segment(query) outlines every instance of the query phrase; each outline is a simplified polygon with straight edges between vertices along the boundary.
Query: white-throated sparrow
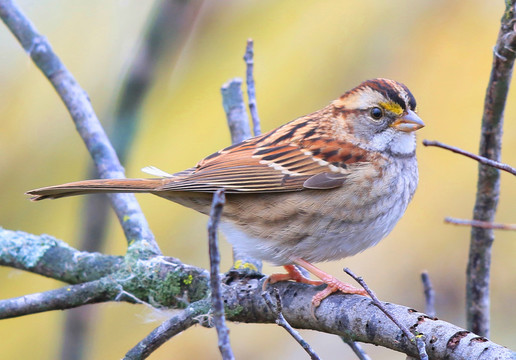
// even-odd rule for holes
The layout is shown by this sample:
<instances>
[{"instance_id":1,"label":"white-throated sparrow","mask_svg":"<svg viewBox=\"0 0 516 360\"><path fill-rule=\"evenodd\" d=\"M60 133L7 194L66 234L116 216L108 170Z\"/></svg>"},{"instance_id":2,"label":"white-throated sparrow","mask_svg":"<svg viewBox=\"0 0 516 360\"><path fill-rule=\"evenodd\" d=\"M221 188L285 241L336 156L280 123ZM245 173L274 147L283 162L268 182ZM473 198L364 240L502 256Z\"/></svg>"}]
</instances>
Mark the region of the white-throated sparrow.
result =
<instances>
[{"instance_id":1,"label":"white-throated sparrow","mask_svg":"<svg viewBox=\"0 0 516 360\"><path fill-rule=\"evenodd\" d=\"M363 291L341 282L309 263L340 259L357 253L377 243L391 231L403 214L417 187L418 173L415 151L416 145L414 132L425 125L415 113L416 101L405 85L387 79L373 79L365 82L344 94L323 109L294 120L267 133L228 147L201 160L195 167L170 175L154 168L147 168L148 173L165 177L152 179L111 179L87 180L28 191L34 200L100 192L148 192L181 204L205 214L209 213L213 192L223 187L226 193L226 204L223 211L221 229L235 248L256 258L286 267L288 274L271 274L270 281L293 280L316 284L322 283L304 278L292 264L299 265L321 279L328 287L313 298L315 305L334 291L363 294Z\"/></svg>"}]
</instances>

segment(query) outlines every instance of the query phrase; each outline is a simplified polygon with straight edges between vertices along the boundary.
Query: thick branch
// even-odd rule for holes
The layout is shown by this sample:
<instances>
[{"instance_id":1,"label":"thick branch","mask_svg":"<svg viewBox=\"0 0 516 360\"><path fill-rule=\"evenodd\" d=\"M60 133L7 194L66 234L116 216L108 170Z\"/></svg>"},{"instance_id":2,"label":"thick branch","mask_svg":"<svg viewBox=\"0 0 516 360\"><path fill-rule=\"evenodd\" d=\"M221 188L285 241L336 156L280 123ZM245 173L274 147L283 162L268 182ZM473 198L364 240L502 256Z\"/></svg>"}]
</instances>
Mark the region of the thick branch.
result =
<instances>
[{"instance_id":1,"label":"thick branch","mask_svg":"<svg viewBox=\"0 0 516 360\"><path fill-rule=\"evenodd\" d=\"M71 247L62 241L48 235L38 236L19 231L13 231L0 228L0 265L13 267L22 270L28 271L72 284L76 284L99 279L120 269L125 265L122 257L105 255L98 253L92 253L79 251Z\"/></svg>"},{"instance_id":2,"label":"thick branch","mask_svg":"<svg viewBox=\"0 0 516 360\"><path fill-rule=\"evenodd\" d=\"M179 308L201 300L207 301L209 276L205 270L183 264L175 259L158 256L148 260L127 257L117 270L101 279L87 283L84 288L80 286L71 287L80 294L85 294L103 281L109 281L109 292L100 286L89 300L67 298L57 305L41 309L36 306L19 310L13 316L48 310L69 308L87 303L112 300L148 303L156 307ZM282 314L293 327L331 333L356 341L372 343L415 356L415 349L397 327L393 324L366 297L334 294L323 301L316 311L317 319L313 318L308 304L319 289L303 284L285 282L273 285L279 290L283 305ZM440 359L446 356L450 359L478 358L479 354L486 354L486 359L498 356L502 360L516 356L511 351L449 323L431 318L414 310L393 304L385 304L391 313L414 332L425 335L425 344L430 359ZM222 292L227 320L254 323L274 323L277 318L262 297L262 279L255 277L230 277L236 273L232 273L223 280ZM84 254L51 237L28 237L27 245L28 253L21 252L24 233L3 230L0 234L0 258L5 266L16 263L25 264L21 268L31 271L46 258L45 250L30 256L40 246L50 252L80 257ZM62 266L68 266L68 279L79 279L78 272L85 270L80 266L75 267L66 259ZM108 272L109 261L105 261L102 269L97 269L99 274ZM208 314L208 305L199 310L198 314ZM4 303L12 307L13 303L11 298ZM32 301L34 295L28 295L27 299ZM90 268L96 265L86 262ZM11 237L18 238L14 244ZM98 254L90 254L90 256L105 256ZM57 289L57 295L64 289Z\"/></svg>"},{"instance_id":3,"label":"thick branch","mask_svg":"<svg viewBox=\"0 0 516 360\"><path fill-rule=\"evenodd\" d=\"M282 282L272 285L278 289L282 300L284 317L295 328L308 329L335 334L356 341L375 344L416 357L418 352L415 346L405 337L400 329L386 317L384 313L372 304L371 299L357 295L334 294L325 299L316 310L316 319L312 316L309 304L312 298L320 288L289 282ZM506 348L447 322L430 317L413 309L398 305L387 303L385 305L396 318L413 332L423 335L427 353L430 359L497 359L501 360L516 359L516 353ZM226 312L228 320L252 323L274 323L277 317L269 309L261 295L262 280L248 279L230 281L230 286L224 287L224 297L226 301Z\"/></svg>"},{"instance_id":4,"label":"thick branch","mask_svg":"<svg viewBox=\"0 0 516 360\"><path fill-rule=\"evenodd\" d=\"M130 252L125 258L105 255L97 253L81 252L69 246L65 243L47 235L36 236L22 232L7 230L0 228L0 265L8 266L32 272L73 284L99 280L105 277L109 277L118 283L124 291L143 302L147 302L156 307L184 308L191 302L197 301L207 296L209 291L208 281L209 277L206 270L185 264L174 258L157 256L147 259L139 258L138 253Z\"/></svg>"},{"instance_id":5,"label":"thick branch","mask_svg":"<svg viewBox=\"0 0 516 360\"><path fill-rule=\"evenodd\" d=\"M94 162L100 177L105 178L121 178L125 177L124 171L113 148L108 139L92 107L87 94L80 86L55 53L46 38L40 34L31 22L11 0L0 0L0 16L4 22L28 53L34 62L51 83L65 104ZM152 254L160 254L160 250L133 194L110 194L110 200L126 236L128 242Z\"/></svg>"},{"instance_id":6,"label":"thick branch","mask_svg":"<svg viewBox=\"0 0 516 360\"><path fill-rule=\"evenodd\" d=\"M479 155L500 162L501 153L504 110L514 62L516 55L516 33L514 29L515 17L514 0L506 1L506 10L501 22L501 26L494 52L491 75L485 97ZM494 238L494 233L492 229L474 227L471 231L470 250L467 269L466 302L467 320L468 328L482 336L489 337L490 319L489 312L490 308L489 289L489 284L491 256L491 249ZM500 178L499 170L479 163L479 170L476 200L473 213L473 219L482 221L493 222L499 198Z\"/></svg>"},{"instance_id":7,"label":"thick branch","mask_svg":"<svg viewBox=\"0 0 516 360\"><path fill-rule=\"evenodd\" d=\"M0 300L0 319L4 319L38 313L47 311L68 309L84 305L115 300L121 291L121 287L113 280L108 277L102 279L81 284L67 286L62 288L39 293L32 294L10 299Z\"/></svg>"}]
</instances>

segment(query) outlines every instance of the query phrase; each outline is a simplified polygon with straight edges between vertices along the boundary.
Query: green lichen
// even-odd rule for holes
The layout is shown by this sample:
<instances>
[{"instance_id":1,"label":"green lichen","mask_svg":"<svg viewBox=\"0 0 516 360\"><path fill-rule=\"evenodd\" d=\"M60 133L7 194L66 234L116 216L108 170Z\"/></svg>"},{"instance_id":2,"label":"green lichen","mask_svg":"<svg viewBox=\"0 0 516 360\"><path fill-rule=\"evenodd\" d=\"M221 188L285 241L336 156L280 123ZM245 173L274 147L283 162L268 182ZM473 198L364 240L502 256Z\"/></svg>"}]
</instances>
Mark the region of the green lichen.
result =
<instances>
[{"instance_id":1,"label":"green lichen","mask_svg":"<svg viewBox=\"0 0 516 360\"><path fill-rule=\"evenodd\" d=\"M129 292L143 301L147 302L156 307L180 308L184 308L192 302L205 298L208 292L207 277L195 267L188 267L181 264L177 264L168 258L160 257L154 257L148 260L142 260L128 254L125 258L126 265L119 277L128 279L128 281L123 283L124 290Z\"/></svg>"},{"instance_id":2,"label":"green lichen","mask_svg":"<svg viewBox=\"0 0 516 360\"><path fill-rule=\"evenodd\" d=\"M237 316L244 310L243 306L239 305L235 305L237 306L231 308L225 307L225 313L228 318L231 318Z\"/></svg>"}]
</instances>

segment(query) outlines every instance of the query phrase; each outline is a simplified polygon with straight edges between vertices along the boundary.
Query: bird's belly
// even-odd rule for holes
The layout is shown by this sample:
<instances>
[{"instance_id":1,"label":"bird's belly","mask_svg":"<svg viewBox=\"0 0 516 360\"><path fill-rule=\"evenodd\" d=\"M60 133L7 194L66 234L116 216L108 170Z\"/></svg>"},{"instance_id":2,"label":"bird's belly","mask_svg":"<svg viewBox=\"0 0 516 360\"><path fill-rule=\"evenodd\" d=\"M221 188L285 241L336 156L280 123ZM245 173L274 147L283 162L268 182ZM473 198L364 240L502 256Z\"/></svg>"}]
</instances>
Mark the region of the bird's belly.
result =
<instances>
[{"instance_id":1,"label":"bird's belly","mask_svg":"<svg viewBox=\"0 0 516 360\"><path fill-rule=\"evenodd\" d=\"M391 211L376 214L375 218L368 217L367 221L338 218L329 214L314 214L310 216L297 217L291 221L285 219L282 227L261 232L249 231L252 225L246 228L236 226L229 222L222 222L221 228L227 239L235 248L253 257L267 261L277 265L283 265L291 263L294 258L301 258L309 262L318 262L336 260L356 254L376 244L390 232L405 209L391 209Z\"/></svg>"},{"instance_id":2,"label":"bird's belly","mask_svg":"<svg viewBox=\"0 0 516 360\"><path fill-rule=\"evenodd\" d=\"M277 265L290 264L294 258L301 258L310 262L319 262L339 259L356 254L374 245L389 234L404 212L415 190L417 183L417 168L414 177L396 180L383 182L383 186L377 186L373 189L363 189L358 186L351 192L349 187L330 190L305 190L297 193L283 194L268 194L255 199L255 205L238 196L228 198L228 205L232 207L226 214L238 214L238 216L223 215L222 230L230 243L242 252Z\"/></svg>"}]
</instances>

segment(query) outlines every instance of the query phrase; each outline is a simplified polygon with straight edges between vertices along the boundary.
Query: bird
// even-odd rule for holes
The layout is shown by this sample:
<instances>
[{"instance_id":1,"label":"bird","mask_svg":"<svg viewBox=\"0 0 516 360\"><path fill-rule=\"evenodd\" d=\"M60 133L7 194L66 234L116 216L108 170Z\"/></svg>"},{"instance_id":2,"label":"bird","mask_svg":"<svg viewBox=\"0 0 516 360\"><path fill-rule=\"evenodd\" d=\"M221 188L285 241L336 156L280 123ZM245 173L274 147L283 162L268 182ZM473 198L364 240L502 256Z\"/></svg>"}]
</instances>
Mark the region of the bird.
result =
<instances>
[{"instance_id":1,"label":"bird","mask_svg":"<svg viewBox=\"0 0 516 360\"><path fill-rule=\"evenodd\" d=\"M87 180L40 188L26 192L34 201L93 193L150 193L193 209L204 214L209 214L213 193L223 188L227 197L219 227L230 243L240 252L285 268L286 273L269 275L266 284L289 280L314 285L328 285L313 297L312 305L316 307L333 292L366 295L365 291L344 282L316 267L313 263L338 260L354 255L376 244L389 234L404 213L415 192L418 182L415 131L426 126L417 114L415 98L405 85L393 80L378 78L365 81L342 95L318 111L302 116L268 132L222 149L200 160L194 167L172 174L154 167L141 169L155 178L131 179L101 179ZM304 276L299 266L321 280L313 280Z\"/></svg>"}]
</instances>

